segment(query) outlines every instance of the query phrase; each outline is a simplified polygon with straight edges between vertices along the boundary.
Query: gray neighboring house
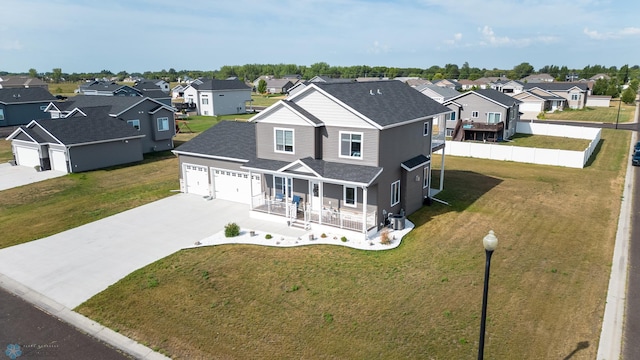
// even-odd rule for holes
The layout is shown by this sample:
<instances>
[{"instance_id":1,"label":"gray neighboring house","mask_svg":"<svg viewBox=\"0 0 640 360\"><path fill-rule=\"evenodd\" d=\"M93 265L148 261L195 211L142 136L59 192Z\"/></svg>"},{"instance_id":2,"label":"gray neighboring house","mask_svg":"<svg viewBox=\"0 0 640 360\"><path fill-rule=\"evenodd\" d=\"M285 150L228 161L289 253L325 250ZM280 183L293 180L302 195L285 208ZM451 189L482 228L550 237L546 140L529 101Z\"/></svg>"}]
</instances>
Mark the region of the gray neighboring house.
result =
<instances>
[{"instance_id":1,"label":"gray neighboring house","mask_svg":"<svg viewBox=\"0 0 640 360\"><path fill-rule=\"evenodd\" d=\"M490 88L509 95L521 93L524 89L524 83L520 81L514 80L504 79L500 79L489 84Z\"/></svg>"},{"instance_id":2,"label":"gray neighboring house","mask_svg":"<svg viewBox=\"0 0 640 360\"><path fill-rule=\"evenodd\" d=\"M431 98L441 104L450 99L460 95L460 92L453 88L437 86L438 85L424 85L415 87L415 89L422 93L422 94Z\"/></svg>"},{"instance_id":3,"label":"gray neighboring house","mask_svg":"<svg viewBox=\"0 0 640 360\"><path fill-rule=\"evenodd\" d=\"M537 88L533 88L511 96L523 102L518 106L522 114L521 118L534 119L542 112L549 112L560 111L565 108L566 99L547 91Z\"/></svg>"},{"instance_id":4,"label":"gray neighboring house","mask_svg":"<svg viewBox=\"0 0 640 360\"><path fill-rule=\"evenodd\" d=\"M520 115L519 105L521 101L510 96L493 89L481 89L466 92L445 102L444 105L448 107L453 111L453 115L447 119L447 134L457 141L471 140L478 141L499 141L510 138L515 134Z\"/></svg>"},{"instance_id":5,"label":"gray neighboring house","mask_svg":"<svg viewBox=\"0 0 640 360\"><path fill-rule=\"evenodd\" d=\"M122 121L109 116L107 107L91 109L85 113L76 109L68 118L58 119L48 119L32 120L28 125L17 128L6 140L12 141L12 149L16 165L34 167L43 170L53 170L68 173L72 173L92 170L139 161L143 160L142 147L142 139L144 135Z\"/></svg>"},{"instance_id":6,"label":"gray neighboring house","mask_svg":"<svg viewBox=\"0 0 640 360\"><path fill-rule=\"evenodd\" d=\"M252 101L251 94L251 87L239 80L200 79L188 85L183 91L183 97L182 101L187 108L195 108L198 115L211 116L237 114L241 114L246 113L246 103ZM179 102L175 97L172 101Z\"/></svg>"},{"instance_id":7,"label":"gray neighboring house","mask_svg":"<svg viewBox=\"0 0 640 360\"><path fill-rule=\"evenodd\" d=\"M141 135L145 135L142 141L142 152L146 153L169 150L173 149L173 139L176 130L175 123L175 109L154 99L137 96L133 97L117 96L88 96L78 95L64 102L52 103L45 110L50 113L52 118L61 118L69 116L74 110L78 109L84 112L88 109L103 107L108 107L108 115L136 129Z\"/></svg>"},{"instance_id":8,"label":"gray neighboring house","mask_svg":"<svg viewBox=\"0 0 640 360\"><path fill-rule=\"evenodd\" d=\"M444 156L440 168L438 190L431 187L431 157L433 152L445 148L444 119L451 110L398 81L378 81L362 83L311 83L285 100L281 100L253 117L249 122L222 122L174 150L179 159L181 191L217 199L224 199L249 204L251 216L272 218L307 227L322 226L338 227L360 232L366 236L395 220L416 211L443 186Z\"/></svg>"},{"instance_id":9,"label":"gray neighboring house","mask_svg":"<svg viewBox=\"0 0 640 360\"><path fill-rule=\"evenodd\" d=\"M48 90L48 84L45 82L37 78L33 78L26 76L2 76L0 79L0 89L15 88L30 88L39 87Z\"/></svg>"},{"instance_id":10,"label":"gray neighboring house","mask_svg":"<svg viewBox=\"0 0 640 360\"><path fill-rule=\"evenodd\" d=\"M49 104L58 100L46 89L41 87L33 87L23 88L6 88L0 89L0 127L15 126L27 124L34 119L39 119L45 117L44 111Z\"/></svg>"},{"instance_id":11,"label":"gray neighboring house","mask_svg":"<svg viewBox=\"0 0 640 360\"><path fill-rule=\"evenodd\" d=\"M588 84L583 82L550 82L548 83L529 83L525 84L524 89L530 91L537 89L540 89L566 99L564 103L564 107L568 107L572 109L581 109L585 107L587 102L587 98L590 90Z\"/></svg>"}]
</instances>

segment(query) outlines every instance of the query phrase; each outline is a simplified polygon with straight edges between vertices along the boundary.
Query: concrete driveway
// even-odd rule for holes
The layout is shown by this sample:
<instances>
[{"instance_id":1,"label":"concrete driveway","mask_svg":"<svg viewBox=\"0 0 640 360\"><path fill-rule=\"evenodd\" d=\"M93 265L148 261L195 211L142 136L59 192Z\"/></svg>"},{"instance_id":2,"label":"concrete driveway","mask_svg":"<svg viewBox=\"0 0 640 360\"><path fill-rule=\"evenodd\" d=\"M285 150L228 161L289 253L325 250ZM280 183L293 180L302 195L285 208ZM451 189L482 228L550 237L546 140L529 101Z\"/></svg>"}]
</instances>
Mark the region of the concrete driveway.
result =
<instances>
[{"instance_id":1,"label":"concrete driveway","mask_svg":"<svg viewBox=\"0 0 640 360\"><path fill-rule=\"evenodd\" d=\"M249 205L219 200L206 201L202 197L186 194L178 194L101 220L42 239L0 250L0 273L71 309L80 304L132 272L221 231L228 222L236 222L244 229L254 229L289 236L296 236L305 232L287 227L285 223L273 223L249 218Z\"/></svg>"},{"instance_id":2,"label":"concrete driveway","mask_svg":"<svg viewBox=\"0 0 640 360\"><path fill-rule=\"evenodd\" d=\"M8 163L0 163L0 191L7 189L24 185L66 175L65 173L58 171L37 171L33 168L24 166L13 166Z\"/></svg>"}]
</instances>

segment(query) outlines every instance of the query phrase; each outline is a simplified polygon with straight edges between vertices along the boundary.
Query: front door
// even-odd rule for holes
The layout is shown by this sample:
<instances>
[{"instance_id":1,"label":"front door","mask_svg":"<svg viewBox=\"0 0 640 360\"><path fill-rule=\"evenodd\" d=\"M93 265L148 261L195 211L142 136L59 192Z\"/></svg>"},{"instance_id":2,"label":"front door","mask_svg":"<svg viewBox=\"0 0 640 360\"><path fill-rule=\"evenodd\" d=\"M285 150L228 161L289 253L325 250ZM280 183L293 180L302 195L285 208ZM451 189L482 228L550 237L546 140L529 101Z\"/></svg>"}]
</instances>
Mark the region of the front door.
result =
<instances>
[{"instance_id":1,"label":"front door","mask_svg":"<svg viewBox=\"0 0 640 360\"><path fill-rule=\"evenodd\" d=\"M313 211L318 211L321 209L320 192L320 187L319 182L315 181L310 181L311 207Z\"/></svg>"}]
</instances>

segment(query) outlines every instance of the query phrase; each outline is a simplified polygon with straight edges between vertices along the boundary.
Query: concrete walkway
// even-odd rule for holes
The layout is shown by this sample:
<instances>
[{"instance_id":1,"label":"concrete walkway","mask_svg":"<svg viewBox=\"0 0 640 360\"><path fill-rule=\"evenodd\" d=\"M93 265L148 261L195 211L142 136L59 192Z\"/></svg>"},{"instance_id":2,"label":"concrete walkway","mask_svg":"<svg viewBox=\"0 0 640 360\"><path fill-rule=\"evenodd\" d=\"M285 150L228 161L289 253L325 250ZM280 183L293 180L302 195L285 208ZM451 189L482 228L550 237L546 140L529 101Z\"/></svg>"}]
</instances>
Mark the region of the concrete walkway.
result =
<instances>
[{"instance_id":1,"label":"concrete walkway","mask_svg":"<svg viewBox=\"0 0 640 360\"><path fill-rule=\"evenodd\" d=\"M0 163L0 191L28 184L66 175L67 174L59 171L37 171L33 168L22 166L13 166L8 163Z\"/></svg>"}]
</instances>

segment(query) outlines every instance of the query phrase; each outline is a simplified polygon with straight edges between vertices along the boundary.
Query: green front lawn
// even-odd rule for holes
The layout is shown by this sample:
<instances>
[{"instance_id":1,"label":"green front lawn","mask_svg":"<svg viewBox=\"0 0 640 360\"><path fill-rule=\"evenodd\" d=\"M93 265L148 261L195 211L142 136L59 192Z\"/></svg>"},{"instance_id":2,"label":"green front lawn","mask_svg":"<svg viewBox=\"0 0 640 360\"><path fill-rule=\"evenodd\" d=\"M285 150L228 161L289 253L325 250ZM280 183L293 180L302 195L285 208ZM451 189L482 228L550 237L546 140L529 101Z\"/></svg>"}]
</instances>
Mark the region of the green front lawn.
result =
<instances>
[{"instance_id":1,"label":"green front lawn","mask_svg":"<svg viewBox=\"0 0 640 360\"><path fill-rule=\"evenodd\" d=\"M634 119L635 105L629 105L623 104L619 107L619 100L612 100L610 106L606 108L602 107L587 107L583 109L576 110L568 109L551 113L546 113L544 119L547 120L564 120L589 122L616 123L617 119L619 123L632 122Z\"/></svg>"},{"instance_id":2,"label":"green front lawn","mask_svg":"<svg viewBox=\"0 0 640 360\"><path fill-rule=\"evenodd\" d=\"M503 145L525 147L536 148L557 149L575 151L583 151L590 145L590 140L551 136L525 134L517 133L508 141L502 142L498 142L495 144Z\"/></svg>"},{"instance_id":3,"label":"green front lawn","mask_svg":"<svg viewBox=\"0 0 640 360\"><path fill-rule=\"evenodd\" d=\"M585 169L578 169L452 157L446 159L445 190L437 196L451 205L433 204L410 216L416 227L396 250L371 252L332 246L313 246L297 248L277 248L242 245L227 245L181 251L135 272L77 308L79 312L176 359L247 358L468 359L476 357L483 282L484 256L481 239L489 229L494 229L500 241L492 262L485 355L492 359L561 359L573 356L587 359L596 357L629 146L629 133L604 129L602 144L593 163ZM8 233L25 224L12 221L0 225ZM88 210L76 208L64 211L64 220ZM177 170L175 162L164 170L174 176ZM60 200L77 195L70 190ZM441 163L434 155L434 168Z\"/></svg>"}]
</instances>

